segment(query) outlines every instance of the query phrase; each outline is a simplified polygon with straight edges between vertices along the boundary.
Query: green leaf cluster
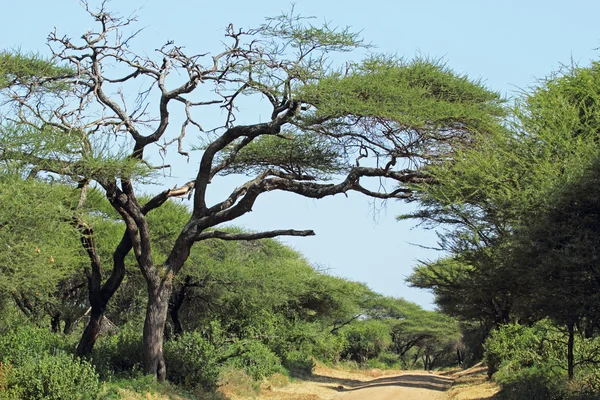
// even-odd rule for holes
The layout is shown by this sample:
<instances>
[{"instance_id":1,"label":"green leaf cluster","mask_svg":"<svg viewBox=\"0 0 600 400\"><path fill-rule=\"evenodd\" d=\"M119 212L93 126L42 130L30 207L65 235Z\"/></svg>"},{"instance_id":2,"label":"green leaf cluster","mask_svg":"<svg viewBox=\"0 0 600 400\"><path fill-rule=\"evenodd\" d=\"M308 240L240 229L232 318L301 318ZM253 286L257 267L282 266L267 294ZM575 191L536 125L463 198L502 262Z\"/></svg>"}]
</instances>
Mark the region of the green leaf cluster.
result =
<instances>
[{"instance_id":1,"label":"green leaf cluster","mask_svg":"<svg viewBox=\"0 0 600 400\"><path fill-rule=\"evenodd\" d=\"M37 54L24 54L18 51L2 51L0 54L0 89L4 89L13 85L37 82L41 85L38 89L47 89L52 91L56 91L67 88L64 84L54 83L54 78L68 77L74 75L74 71L70 68L58 65L53 61L45 58Z\"/></svg>"},{"instance_id":2,"label":"green leaf cluster","mask_svg":"<svg viewBox=\"0 0 600 400\"><path fill-rule=\"evenodd\" d=\"M321 79L316 83L299 87L297 96L308 103L314 105L316 109L307 122L350 117L359 118L379 118L393 122L406 131L435 131L440 129L461 131L486 132L496 130L498 122L497 118L504 115L503 101L498 94L487 89L481 83L455 73L439 61L418 58L408 61L379 57L374 57L360 64L353 65L346 73L335 73Z\"/></svg>"},{"instance_id":3,"label":"green leaf cluster","mask_svg":"<svg viewBox=\"0 0 600 400\"><path fill-rule=\"evenodd\" d=\"M276 136L262 136L252 142L237 153L234 162L227 168L226 173L257 174L269 169L280 170L291 174L306 175L321 179L327 179L328 175L343 172L346 168L343 148L330 140L310 133L299 133L287 132ZM227 158L231 155L232 149L223 153L222 157Z\"/></svg>"}]
</instances>

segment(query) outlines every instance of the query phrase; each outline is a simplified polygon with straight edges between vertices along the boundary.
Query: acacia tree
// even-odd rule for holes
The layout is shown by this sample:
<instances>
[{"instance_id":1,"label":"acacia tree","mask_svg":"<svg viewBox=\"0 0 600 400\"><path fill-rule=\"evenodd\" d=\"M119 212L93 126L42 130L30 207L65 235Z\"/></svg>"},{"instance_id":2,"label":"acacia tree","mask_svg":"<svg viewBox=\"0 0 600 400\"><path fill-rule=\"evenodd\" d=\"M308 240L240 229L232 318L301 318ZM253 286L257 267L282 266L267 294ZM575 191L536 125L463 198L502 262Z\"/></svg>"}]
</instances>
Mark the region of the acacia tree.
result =
<instances>
[{"instance_id":1,"label":"acacia tree","mask_svg":"<svg viewBox=\"0 0 600 400\"><path fill-rule=\"evenodd\" d=\"M162 352L163 333L173 281L184 265L195 242L211 238L227 240L250 240L284 235L303 236L315 235L311 230L279 230L251 233L232 233L213 228L250 212L258 196L277 189L315 199L355 190L378 199L407 198L412 193L406 184L427 179L418 166L444 156L454 143L469 138L473 132L485 132L495 129L497 116L502 113L498 95L435 62L420 60L409 62L378 57L336 71L328 67L327 55L332 52L346 52L361 46L359 38L349 31L311 25L304 19L289 15L269 19L257 29L244 30L228 25L225 35L228 41L220 54L190 54L170 41L157 50L155 59L130 50L135 36L126 34L135 19L119 18L106 11L103 3L98 11L85 7L98 26L77 40L52 32L47 39L55 61L76 71L62 76L39 76L14 83L2 92L14 107L7 118L27 128L1 138L2 157L26 163L33 169L70 178L84 189L91 181L103 189L108 200L124 221L127 230L114 253L111 277L101 284L101 261L93 241L93 230L81 226L82 237L91 262L89 278L93 321L103 314L107 303L123 278L123 259L131 249L148 286L148 302L143 336L145 372L164 380L165 368ZM202 144L196 177L176 188L165 190L145 203L138 201L136 182L153 169L151 154L153 145L164 151L173 146L186 158L185 137L190 127L198 128ZM155 263L146 214L172 197L187 195L192 199L192 212L163 264ZM269 121L244 125L236 123L238 103L245 98L267 100L271 107ZM216 204L206 204L209 184L220 175L243 172L249 179ZM207 130L198 120L215 106L224 120ZM371 189L360 180L367 177L399 184L394 190ZM52 100L35 89L50 83L61 84L62 92ZM95 328L88 326L80 344L88 351L96 338ZM178 105L182 123L173 135L172 113ZM128 94L132 81L143 90Z\"/></svg>"},{"instance_id":2,"label":"acacia tree","mask_svg":"<svg viewBox=\"0 0 600 400\"><path fill-rule=\"evenodd\" d=\"M576 327L590 336L598 326L597 271L597 188L600 93L600 69L597 61L587 67L572 67L550 77L521 98L509 129L476 140L476 144L464 149L457 149L451 162L438 164L428 170L439 185L420 185L417 197L421 207L417 212L400 218L418 218L426 223L442 224L449 228L441 243L452 257L417 267L409 281L415 286L434 290L438 304L443 310L464 320L487 320L493 323L489 328L515 320L532 321L548 318L567 328L567 360L569 377L573 376L575 363L573 350Z\"/></svg>"}]
</instances>

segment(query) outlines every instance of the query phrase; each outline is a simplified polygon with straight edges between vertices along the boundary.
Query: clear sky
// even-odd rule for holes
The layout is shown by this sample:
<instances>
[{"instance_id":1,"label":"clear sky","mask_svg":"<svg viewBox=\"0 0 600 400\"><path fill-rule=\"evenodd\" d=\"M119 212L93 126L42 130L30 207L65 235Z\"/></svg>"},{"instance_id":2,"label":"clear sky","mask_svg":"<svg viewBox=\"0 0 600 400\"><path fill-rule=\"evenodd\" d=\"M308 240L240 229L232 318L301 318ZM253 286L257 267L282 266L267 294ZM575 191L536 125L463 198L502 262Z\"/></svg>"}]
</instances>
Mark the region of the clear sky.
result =
<instances>
[{"instance_id":1,"label":"clear sky","mask_svg":"<svg viewBox=\"0 0 600 400\"><path fill-rule=\"evenodd\" d=\"M427 1L383 0L357 1L303 0L296 3L295 10L305 16L313 16L334 26L350 26L375 47L374 52L393 54L409 58L418 54L444 59L450 68L481 81L509 98L570 61L584 65L597 58L600 36L597 19L600 14L600 2L591 0L556 1L522 0L431 0ZM367 283L371 288L383 294L405 298L431 309L432 297L430 293L406 287L404 280L419 259L434 259L439 254L412 245L435 246L436 238L433 233L417 228L410 222L395 222L395 216L410 209L401 202L389 202L386 209L374 214L368 198L355 194L341 195L316 201L292 195L267 193L260 198L252 212L235 223L253 230L282 229L315 229L316 237L283 239L288 244L300 251L312 262L328 270L332 274ZM236 27L251 27L259 25L265 16L277 15L290 10L291 3L271 0L248 1L114 0L107 7L123 15L136 14L143 30L132 48L150 52L170 39L196 53L219 51L224 27L232 22ZM44 39L55 26L60 33L76 38L92 27L91 23L76 0L3 0L0 18L0 49L16 48L48 54ZM181 162L168 180L168 185L184 182L195 175L196 161ZM226 194L234 180L226 180L216 192ZM249 108L247 121L266 119ZM364 53L356 53L347 57L358 61Z\"/></svg>"}]
</instances>

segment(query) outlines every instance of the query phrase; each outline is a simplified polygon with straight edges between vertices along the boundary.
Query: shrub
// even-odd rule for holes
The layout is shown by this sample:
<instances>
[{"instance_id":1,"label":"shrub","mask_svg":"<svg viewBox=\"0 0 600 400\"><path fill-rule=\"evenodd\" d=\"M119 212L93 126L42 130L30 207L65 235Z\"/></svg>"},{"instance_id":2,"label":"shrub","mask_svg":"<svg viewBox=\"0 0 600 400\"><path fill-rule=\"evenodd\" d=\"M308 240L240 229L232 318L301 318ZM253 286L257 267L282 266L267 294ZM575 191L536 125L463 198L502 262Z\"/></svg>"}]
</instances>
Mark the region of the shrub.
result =
<instances>
[{"instance_id":1,"label":"shrub","mask_svg":"<svg viewBox=\"0 0 600 400\"><path fill-rule=\"evenodd\" d=\"M208 390L213 389L216 385L219 373L217 362L217 352L213 345L198 332L185 333L176 339L166 342L164 346L164 355L167 366L167 377L171 382L189 387L194 387L199 386Z\"/></svg>"},{"instance_id":2,"label":"shrub","mask_svg":"<svg viewBox=\"0 0 600 400\"><path fill-rule=\"evenodd\" d=\"M484 345L485 351L485 360L488 367L488 372L490 376L498 370L503 363L510 363L513 370L532 367L536 365L561 365L563 357L561 353L565 349L554 343L560 343L561 334L545 322L540 322L532 327L528 327L517 324L506 325L491 333Z\"/></svg>"},{"instance_id":3,"label":"shrub","mask_svg":"<svg viewBox=\"0 0 600 400\"><path fill-rule=\"evenodd\" d=\"M23 325L10 330L3 335L0 335L0 361L12 364L15 368L25 364L30 360L38 358L45 353L55 353L59 351L66 351L68 347L65 340L59 335L54 334L45 329L29 325Z\"/></svg>"},{"instance_id":4,"label":"shrub","mask_svg":"<svg viewBox=\"0 0 600 400\"><path fill-rule=\"evenodd\" d=\"M371 368L387 369L400 368L400 360L398 355L391 352L387 351L382 353L376 358L368 361L367 366Z\"/></svg>"},{"instance_id":5,"label":"shrub","mask_svg":"<svg viewBox=\"0 0 600 400\"><path fill-rule=\"evenodd\" d=\"M343 356L348 359L364 364L369 359L376 358L391 345L390 329L388 325L376 320L366 320L349 326L343 331L346 341L346 346L343 352Z\"/></svg>"},{"instance_id":6,"label":"shrub","mask_svg":"<svg viewBox=\"0 0 600 400\"><path fill-rule=\"evenodd\" d=\"M587 371L575 377L575 379L568 383L567 387L569 395L569 399L578 400L600 400L600 371L596 369L591 371Z\"/></svg>"},{"instance_id":7,"label":"shrub","mask_svg":"<svg viewBox=\"0 0 600 400\"><path fill-rule=\"evenodd\" d=\"M222 368L219 377L219 390L229 395L233 394L236 396L252 397L258 395L260 392L260 384L256 381L244 371L237 368L231 365L229 365Z\"/></svg>"},{"instance_id":8,"label":"shrub","mask_svg":"<svg viewBox=\"0 0 600 400\"><path fill-rule=\"evenodd\" d=\"M130 400L155 399L182 399L195 398L180 387L172 385L167 382L161 383L157 382L153 376L140 374L133 377L115 379L105 383L98 399L107 400L117 400L126 399Z\"/></svg>"},{"instance_id":9,"label":"shrub","mask_svg":"<svg viewBox=\"0 0 600 400\"><path fill-rule=\"evenodd\" d=\"M8 380L12 369L12 365L7 363L4 363L0 362L0 392L5 391L8 386Z\"/></svg>"},{"instance_id":10,"label":"shrub","mask_svg":"<svg viewBox=\"0 0 600 400\"><path fill-rule=\"evenodd\" d=\"M91 400L96 399L100 389L100 383L92 365L85 361L76 360L70 355L63 353L52 354L45 353L40 358L31 358L17 368L14 368L9 376L7 388L3 394L4 398L11 399L62 400L66 399L81 400Z\"/></svg>"},{"instance_id":11,"label":"shrub","mask_svg":"<svg viewBox=\"0 0 600 400\"><path fill-rule=\"evenodd\" d=\"M142 331L133 327L132 325L126 325L121 328L117 334L104 338L96 343L92 356L93 363L102 378L110 378L115 374L120 375L131 376L131 374L141 370L143 363L142 357L143 353Z\"/></svg>"},{"instance_id":12,"label":"shrub","mask_svg":"<svg viewBox=\"0 0 600 400\"><path fill-rule=\"evenodd\" d=\"M234 367L242 369L255 380L259 380L275 373L281 373L285 372L284 368L282 367L280 358L261 342L252 341L240 348L240 355L229 360L228 364Z\"/></svg>"},{"instance_id":13,"label":"shrub","mask_svg":"<svg viewBox=\"0 0 600 400\"><path fill-rule=\"evenodd\" d=\"M300 351L292 351L285 354L282 361L282 365L292 374L299 374L310 375L312 371L315 366L315 363L313 359L310 355Z\"/></svg>"},{"instance_id":14,"label":"shrub","mask_svg":"<svg viewBox=\"0 0 600 400\"><path fill-rule=\"evenodd\" d=\"M317 359L326 363L331 364L339 362L341 358L341 355L347 345L346 339L344 335L334 335L327 332L318 337L313 347L312 353Z\"/></svg>"},{"instance_id":15,"label":"shrub","mask_svg":"<svg viewBox=\"0 0 600 400\"><path fill-rule=\"evenodd\" d=\"M556 372L544 367L530 367L517 370L513 370L509 368L501 368L495 376L495 380L500 384L501 390L498 395L498 399L514 400L518 399L537 400L557 400L565 398L565 382L564 377L558 376Z\"/></svg>"}]
</instances>

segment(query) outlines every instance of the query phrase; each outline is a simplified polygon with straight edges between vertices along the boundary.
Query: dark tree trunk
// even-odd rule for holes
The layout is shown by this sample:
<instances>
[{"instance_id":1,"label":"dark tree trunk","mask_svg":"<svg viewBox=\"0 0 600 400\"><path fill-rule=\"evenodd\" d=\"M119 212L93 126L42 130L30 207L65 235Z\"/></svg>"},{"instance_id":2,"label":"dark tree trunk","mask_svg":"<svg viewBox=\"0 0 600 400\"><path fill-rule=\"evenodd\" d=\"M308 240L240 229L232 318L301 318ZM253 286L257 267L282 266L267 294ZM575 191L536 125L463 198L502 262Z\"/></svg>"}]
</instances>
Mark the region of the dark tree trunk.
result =
<instances>
[{"instance_id":1,"label":"dark tree trunk","mask_svg":"<svg viewBox=\"0 0 600 400\"><path fill-rule=\"evenodd\" d=\"M92 308L90 315L90 319L86 327L78 344L76 352L78 357L89 357L91 354L95 343L99 336L101 331L101 327L104 316L105 307L97 306Z\"/></svg>"},{"instance_id":2,"label":"dark tree trunk","mask_svg":"<svg viewBox=\"0 0 600 400\"><path fill-rule=\"evenodd\" d=\"M57 333L59 333L60 329L60 314L53 314L51 318L51 326L52 332Z\"/></svg>"},{"instance_id":3,"label":"dark tree trunk","mask_svg":"<svg viewBox=\"0 0 600 400\"><path fill-rule=\"evenodd\" d=\"M457 345L456 349L457 355L457 362L459 367L462 367L463 365L463 356L460 348Z\"/></svg>"},{"instance_id":4,"label":"dark tree trunk","mask_svg":"<svg viewBox=\"0 0 600 400\"><path fill-rule=\"evenodd\" d=\"M169 314L171 318L173 325L173 332L174 336L181 336L183 333L183 328L181 322L179 318L179 312L182 306L185 299L186 294L186 290L190 284L191 279L188 275L185 280L180 289L175 292L171 298L169 304Z\"/></svg>"},{"instance_id":5,"label":"dark tree trunk","mask_svg":"<svg viewBox=\"0 0 600 400\"><path fill-rule=\"evenodd\" d=\"M568 366L568 380L572 380L574 376L574 324L569 322L568 327L568 352L567 356Z\"/></svg>"},{"instance_id":6,"label":"dark tree trunk","mask_svg":"<svg viewBox=\"0 0 600 400\"><path fill-rule=\"evenodd\" d=\"M127 232L123 236L113 255L113 269L111 275L103 285L101 283L102 278L99 258L96 251L91 230L87 232L88 236L82 236L82 242L90 257L92 270L88 277L88 285L89 299L91 307L90 319L77 346L76 355L79 357L89 357L100 334L105 311L108 303L120 285L125 275L125 266L124 261L126 256L132 248L132 243Z\"/></svg>"},{"instance_id":7,"label":"dark tree trunk","mask_svg":"<svg viewBox=\"0 0 600 400\"><path fill-rule=\"evenodd\" d=\"M73 319L69 317L64 320L65 326L64 324L63 334L67 335L71 333L73 330Z\"/></svg>"},{"instance_id":8,"label":"dark tree trunk","mask_svg":"<svg viewBox=\"0 0 600 400\"><path fill-rule=\"evenodd\" d=\"M164 382L166 378L166 367L163 354L163 339L165 324L167 317L169 299L171 292L171 281L165 280L157 289L148 291L148 301L143 333L144 359L144 374L155 376L159 382Z\"/></svg>"}]
</instances>

